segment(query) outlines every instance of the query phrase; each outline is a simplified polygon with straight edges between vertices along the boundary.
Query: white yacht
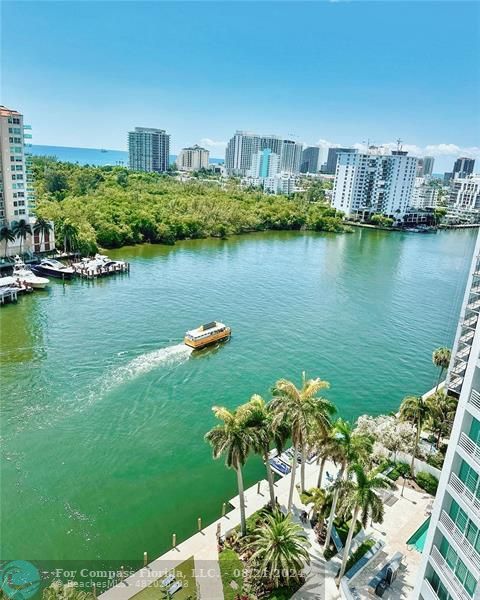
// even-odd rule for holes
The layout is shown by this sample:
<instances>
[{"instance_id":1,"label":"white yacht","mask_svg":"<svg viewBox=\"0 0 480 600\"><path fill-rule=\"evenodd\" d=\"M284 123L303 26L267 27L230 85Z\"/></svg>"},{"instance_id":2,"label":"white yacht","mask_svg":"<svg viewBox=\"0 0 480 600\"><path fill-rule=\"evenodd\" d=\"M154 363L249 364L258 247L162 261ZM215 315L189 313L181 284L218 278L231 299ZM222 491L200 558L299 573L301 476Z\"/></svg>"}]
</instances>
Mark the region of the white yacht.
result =
<instances>
[{"instance_id":1,"label":"white yacht","mask_svg":"<svg viewBox=\"0 0 480 600\"><path fill-rule=\"evenodd\" d=\"M28 268L18 255L17 257L16 255L13 270L13 276L15 280L20 280L20 282L25 282L31 286L36 289L44 289L49 283L49 279L35 275L29 267Z\"/></svg>"}]
</instances>

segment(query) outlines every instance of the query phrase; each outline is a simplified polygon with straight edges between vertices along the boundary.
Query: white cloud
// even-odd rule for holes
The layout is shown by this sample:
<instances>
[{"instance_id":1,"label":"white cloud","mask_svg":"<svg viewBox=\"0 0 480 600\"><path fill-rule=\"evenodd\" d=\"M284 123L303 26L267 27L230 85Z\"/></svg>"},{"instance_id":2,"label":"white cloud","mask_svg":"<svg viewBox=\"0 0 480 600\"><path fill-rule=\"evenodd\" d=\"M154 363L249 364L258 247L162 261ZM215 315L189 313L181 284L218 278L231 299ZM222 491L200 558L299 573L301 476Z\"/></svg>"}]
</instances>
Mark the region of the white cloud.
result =
<instances>
[{"instance_id":1,"label":"white cloud","mask_svg":"<svg viewBox=\"0 0 480 600\"><path fill-rule=\"evenodd\" d=\"M199 143L203 146L213 148L220 148L225 149L227 145L227 141L216 141L209 138L202 138Z\"/></svg>"}]
</instances>

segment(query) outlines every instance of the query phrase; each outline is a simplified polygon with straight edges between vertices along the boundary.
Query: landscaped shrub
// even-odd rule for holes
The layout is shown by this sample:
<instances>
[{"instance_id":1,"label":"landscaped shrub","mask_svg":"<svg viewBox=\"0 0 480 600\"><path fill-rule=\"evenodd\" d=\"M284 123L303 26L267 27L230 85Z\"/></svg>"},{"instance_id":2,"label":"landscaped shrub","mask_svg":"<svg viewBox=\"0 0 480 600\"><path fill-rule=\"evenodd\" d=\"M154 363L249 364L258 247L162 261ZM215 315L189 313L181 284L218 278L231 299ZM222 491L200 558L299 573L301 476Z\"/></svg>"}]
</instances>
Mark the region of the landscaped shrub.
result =
<instances>
[{"instance_id":1,"label":"landscaped shrub","mask_svg":"<svg viewBox=\"0 0 480 600\"><path fill-rule=\"evenodd\" d=\"M367 539L352 553L347 562L346 568L345 572L347 573L375 544L375 539Z\"/></svg>"},{"instance_id":2,"label":"landscaped shrub","mask_svg":"<svg viewBox=\"0 0 480 600\"><path fill-rule=\"evenodd\" d=\"M436 452L435 454L430 455L427 459L427 463L432 466L439 469L442 469L445 457L440 452Z\"/></svg>"},{"instance_id":3,"label":"landscaped shrub","mask_svg":"<svg viewBox=\"0 0 480 600\"><path fill-rule=\"evenodd\" d=\"M438 479L430 473L424 472L419 472L416 476L416 483L423 489L430 494L435 495L438 487Z\"/></svg>"}]
</instances>

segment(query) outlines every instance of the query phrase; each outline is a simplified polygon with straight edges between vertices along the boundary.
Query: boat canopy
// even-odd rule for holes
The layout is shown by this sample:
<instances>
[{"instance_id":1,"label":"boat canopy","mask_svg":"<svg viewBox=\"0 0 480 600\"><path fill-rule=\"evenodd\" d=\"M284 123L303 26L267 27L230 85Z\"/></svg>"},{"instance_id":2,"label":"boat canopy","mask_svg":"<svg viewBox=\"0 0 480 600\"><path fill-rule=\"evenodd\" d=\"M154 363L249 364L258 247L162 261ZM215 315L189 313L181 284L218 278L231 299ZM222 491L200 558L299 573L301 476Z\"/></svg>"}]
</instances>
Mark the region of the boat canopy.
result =
<instances>
[{"instance_id":1,"label":"boat canopy","mask_svg":"<svg viewBox=\"0 0 480 600\"><path fill-rule=\"evenodd\" d=\"M225 330L226 328L225 324L215 321L201 326L195 329L190 330L186 332L186 336L193 340L198 340L215 334Z\"/></svg>"}]
</instances>

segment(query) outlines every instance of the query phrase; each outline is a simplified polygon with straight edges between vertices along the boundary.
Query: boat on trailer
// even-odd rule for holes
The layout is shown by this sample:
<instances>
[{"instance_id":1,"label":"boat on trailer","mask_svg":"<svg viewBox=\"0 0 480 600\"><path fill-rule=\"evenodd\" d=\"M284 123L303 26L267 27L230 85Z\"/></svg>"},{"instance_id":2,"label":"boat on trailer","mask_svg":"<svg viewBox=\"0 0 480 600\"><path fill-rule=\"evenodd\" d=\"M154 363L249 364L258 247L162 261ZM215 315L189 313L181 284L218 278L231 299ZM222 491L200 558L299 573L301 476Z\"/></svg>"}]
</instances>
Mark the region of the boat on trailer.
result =
<instances>
[{"instance_id":1,"label":"boat on trailer","mask_svg":"<svg viewBox=\"0 0 480 600\"><path fill-rule=\"evenodd\" d=\"M231 328L220 322L215 321L202 325L195 329L190 330L185 333L184 342L186 345L195 349L199 349L211 344L229 339L231 335Z\"/></svg>"}]
</instances>

